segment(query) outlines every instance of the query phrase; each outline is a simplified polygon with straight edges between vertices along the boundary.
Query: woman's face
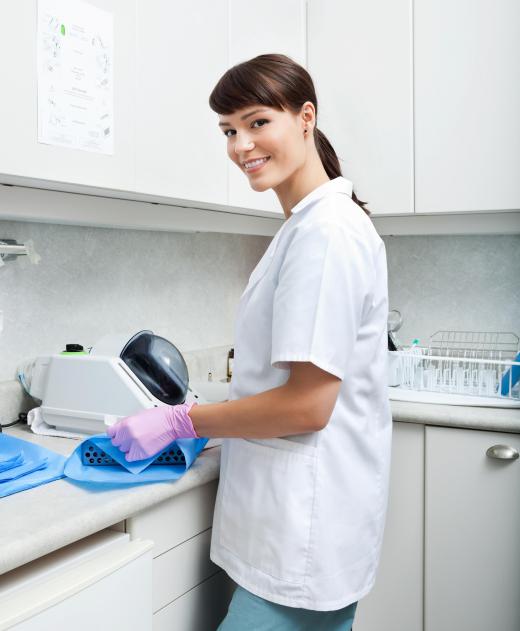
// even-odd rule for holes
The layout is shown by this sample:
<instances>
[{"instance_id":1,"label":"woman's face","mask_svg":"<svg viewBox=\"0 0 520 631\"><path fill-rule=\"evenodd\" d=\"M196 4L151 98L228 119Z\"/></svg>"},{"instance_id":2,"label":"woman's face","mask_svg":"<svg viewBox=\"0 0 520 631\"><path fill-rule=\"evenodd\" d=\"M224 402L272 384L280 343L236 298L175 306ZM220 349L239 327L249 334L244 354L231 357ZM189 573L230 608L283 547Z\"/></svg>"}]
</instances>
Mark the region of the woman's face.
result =
<instances>
[{"instance_id":1,"label":"woman's face","mask_svg":"<svg viewBox=\"0 0 520 631\"><path fill-rule=\"evenodd\" d=\"M308 135L312 141L313 118L312 103L310 110L305 104L302 108L302 113L296 115L288 111L282 111L262 105L252 105L236 111L232 114L219 116L219 125L227 139L227 151L230 158L243 172L249 180L250 186L256 191L264 191L270 188L274 188L291 177L305 162L307 155L306 140ZM304 133L306 126L308 131Z\"/></svg>"}]
</instances>

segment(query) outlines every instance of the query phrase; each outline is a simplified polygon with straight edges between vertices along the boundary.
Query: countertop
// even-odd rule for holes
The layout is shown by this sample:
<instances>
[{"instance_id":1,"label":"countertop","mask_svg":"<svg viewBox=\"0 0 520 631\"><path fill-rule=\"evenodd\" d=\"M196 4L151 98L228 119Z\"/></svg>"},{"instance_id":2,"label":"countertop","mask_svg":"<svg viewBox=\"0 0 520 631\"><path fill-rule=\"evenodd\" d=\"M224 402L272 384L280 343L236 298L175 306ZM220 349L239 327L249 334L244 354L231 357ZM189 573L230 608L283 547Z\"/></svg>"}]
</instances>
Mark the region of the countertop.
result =
<instances>
[{"instance_id":1,"label":"countertop","mask_svg":"<svg viewBox=\"0 0 520 631\"><path fill-rule=\"evenodd\" d=\"M0 574L19 566L121 521L149 507L218 478L219 472L221 447L217 446L203 451L184 476L175 481L134 485L130 487L93 490L78 482L65 478L14 494L0 499ZM26 426L15 426L4 431L9 434L35 443L66 456L70 455L78 443L78 439L60 438L36 435Z\"/></svg>"},{"instance_id":2,"label":"countertop","mask_svg":"<svg viewBox=\"0 0 520 631\"><path fill-rule=\"evenodd\" d=\"M121 521L155 504L216 479L219 475L220 446L203 451L196 461L184 476L177 481L138 485L124 488L96 490L88 489L80 483L62 479L0 499L0 574L5 572ZM505 409L478 407L454 406L391 401L393 421L408 422L495 431L520 433L520 409ZM67 456L74 450L78 441L73 439L37 436L26 426L14 426L4 431L9 434L38 444Z\"/></svg>"},{"instance_id":3,"label":"countertop","mask_svg":"<svg viewBox=\"0 0 520 631\"><path fill-rule=\"evenodd\" d=\"M432 425L503 432L520 433L520 408L501 408L421 403L391 400L392 417L394 421L418 423Z\"/></svg>"}]
</instances>

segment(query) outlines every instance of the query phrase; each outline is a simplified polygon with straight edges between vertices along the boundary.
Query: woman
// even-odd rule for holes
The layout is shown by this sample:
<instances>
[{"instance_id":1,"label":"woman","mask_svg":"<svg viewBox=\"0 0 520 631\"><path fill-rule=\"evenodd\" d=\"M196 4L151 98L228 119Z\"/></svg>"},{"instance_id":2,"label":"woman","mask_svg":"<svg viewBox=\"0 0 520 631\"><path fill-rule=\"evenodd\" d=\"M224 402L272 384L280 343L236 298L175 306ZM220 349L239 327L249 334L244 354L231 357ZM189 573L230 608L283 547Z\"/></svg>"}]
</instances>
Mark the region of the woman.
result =
<instances>
[{"instance_id":1,"label":"woman","mask_svg":"<svg viewBox=\"0 0 520 631\"><path fill-rule=\"evenodd\" d=\"M229 401L217 404L164 406L129 417L111 429L114 443L126 451L128 460L151 456L178 437L223 437L220 480L213 523L211 558L239 584L219 631L306 630L349 631L358 601L372 589L379 560L387 502L392 420L387 394L387 276L385 247L347 179L342 177L338 158L323 133L316 128L317 102L313 82L306 70L284 55L261 55L231 68L221 77L210 97L210 107L219 114L219 126L226 137L228 157L241 169L255 191L275 190L286 219L253 272L240 301L236 322L234 371Z\"/></svg>"}]
</instances>

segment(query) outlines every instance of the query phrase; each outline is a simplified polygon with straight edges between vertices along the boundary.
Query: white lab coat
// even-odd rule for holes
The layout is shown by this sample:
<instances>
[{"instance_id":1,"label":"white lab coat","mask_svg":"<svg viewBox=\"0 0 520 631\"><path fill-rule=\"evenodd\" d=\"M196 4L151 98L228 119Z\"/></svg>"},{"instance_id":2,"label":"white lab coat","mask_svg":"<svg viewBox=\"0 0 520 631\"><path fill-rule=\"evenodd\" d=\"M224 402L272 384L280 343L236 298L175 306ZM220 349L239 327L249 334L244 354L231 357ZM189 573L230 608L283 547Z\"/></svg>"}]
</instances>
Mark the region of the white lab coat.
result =
<instances>
[{"instance_id":1,"label":"white lab coat","mask_svg":"<svg viewBox=\"0 0 520 631\"><path fill-rule=\"evenodd\" d=\"M231 438L223 440L220 477L212 531L211 559L244 588L272 602L288 606L324 611L342 608L366 595L373 586L380 555L387 503L392 423L387 391L387 275L385 246L365 212L351 200L352 184L340 176L316 188L292 209L292 216L284 222L252 274L239 303L236 325L234 370L230 398L236 399L277 387L288 381L290 361L307 361L342 379L339 396L327 426L318 432L282 438L260 439Z\"/></svg>"}]
</instances>

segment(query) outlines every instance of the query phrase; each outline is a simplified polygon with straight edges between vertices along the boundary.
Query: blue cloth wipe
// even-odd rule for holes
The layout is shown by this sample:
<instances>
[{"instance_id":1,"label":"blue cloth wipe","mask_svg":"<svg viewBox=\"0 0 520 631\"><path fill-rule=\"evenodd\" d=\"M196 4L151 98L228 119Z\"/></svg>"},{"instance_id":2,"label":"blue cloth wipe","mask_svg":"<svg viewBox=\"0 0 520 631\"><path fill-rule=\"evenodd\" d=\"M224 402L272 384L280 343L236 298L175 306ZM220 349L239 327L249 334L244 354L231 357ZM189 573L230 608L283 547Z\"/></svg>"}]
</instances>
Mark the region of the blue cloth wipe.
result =
<instances>
[{"instance_id":1,"label":"blue cloth wipe","mask_svg":"<svg viewBox=\"0 0 520 631\"><path fill-rule=\"evenodd\" d=\"M41 485L65 477L63 472L66 458L45 448L15 437L0 433L0 462L4 463L10 460L12 465L9 469L5 469L0 476L0 497L2 497ZM9 478L7 471L11 474Z\"/></svg>"},{"instance_id":2,"label":"blue cloth wipe","mask_svg":"<svg viewBox=\"0 0 520 631\"><path fill-rule=\"evenodd\" d=\"M5 456L2 454L0 454L0 472L6 471L18 466L24 463L24 455L22 450L20 452L11 456Z\"/></svg>"},{"instance_id":3,"label":"blue cloth wipe","mask_svg":"<svg viewBox=\"0 0 520 631\"><path fill-rule=\"evenodd\" d=\"M46 468L49 459L45 457L42 459L34 461L26 461L21 465L12 468L7 471L0 473L0 483L16 479L28 474Z\"/></svg>"},{"instance_id":4,"label":"blue cloth wipe","mask_svg":"<svg viewBox=\"0 0 520 631\"><path fill-rule=\"evenodd\" d=\"M186 464L178 465L160 465L148 466L154 461L156 456L142 460L131 462L126 462L125 453L113 445L110 438L105 434L97 434L82 441L68 459L65 465L65 475L71 479L102 484L133 484L173 480L180 478L191 466L209 439L208 438L178 439L170 444L175 445L184 453ZM84 465L82 461L82 443L90 441L114 459L119 464L98 466Z\"/></svg>"}]
</instances>

